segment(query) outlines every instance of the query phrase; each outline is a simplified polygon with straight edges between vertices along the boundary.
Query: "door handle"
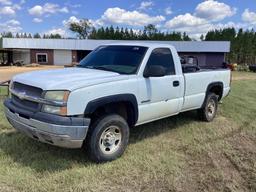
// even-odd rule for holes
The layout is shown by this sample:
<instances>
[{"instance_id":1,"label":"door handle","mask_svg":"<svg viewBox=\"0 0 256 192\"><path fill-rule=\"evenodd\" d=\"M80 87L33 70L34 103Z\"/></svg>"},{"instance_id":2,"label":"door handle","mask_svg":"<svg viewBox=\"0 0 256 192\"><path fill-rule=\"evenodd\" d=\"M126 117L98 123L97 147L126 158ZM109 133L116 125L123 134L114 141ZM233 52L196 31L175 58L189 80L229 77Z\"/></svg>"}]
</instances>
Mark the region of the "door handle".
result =
<instances>
[{"instance_id":1,"label":"door handle","mask_svg":"<svg viewBox=\"0 0 256 192\"><path fill-rule=\"evenodd\" d=\"M180 84L180 82L178 81L173 81L173 85L174 87L178 87Z\"/></svg>"}]
</instances>

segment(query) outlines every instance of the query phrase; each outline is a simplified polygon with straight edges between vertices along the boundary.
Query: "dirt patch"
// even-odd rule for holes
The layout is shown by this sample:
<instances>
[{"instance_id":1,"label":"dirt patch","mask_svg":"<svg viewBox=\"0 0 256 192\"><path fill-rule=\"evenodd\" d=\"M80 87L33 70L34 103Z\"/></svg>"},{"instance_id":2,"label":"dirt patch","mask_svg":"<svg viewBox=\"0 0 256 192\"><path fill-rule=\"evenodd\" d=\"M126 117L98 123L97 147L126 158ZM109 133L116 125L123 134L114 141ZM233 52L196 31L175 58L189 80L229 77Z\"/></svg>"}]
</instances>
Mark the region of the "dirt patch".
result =
<instances>
[{"instance_id":1,"label":"dirt patch","mask_svg":"<svg viewBox=\"0 0 256 192\"><path fill-rule=\"evenodd\" d=\"M233 77L232 80L256 80L256 73L255 76L239 77Z\"/></svg>"},{"instance_id":2,"label":"dirt patch","mask_svg":"<svg viewBox=\"0 0 256 192\"><path fill-rule=\"evenodd\" d=\"M239 80L256 80L256 73L250 72L240 72L234 71L236 72L232 72L232 80L236 80L234 81Z\"/></svg>"},{"instance_id":3,"label":"dirt patch","mask_svg":"<svg viewBox=\"0 0 256 192\"><path fill-rule=\"evenodd\" d=\"M226 152L226 156L233 165L239 172L244 179L246 185L250 192L251 191L256 191L256 139L256 135L250 134L241 133L236 135L232 138L229 138L229 142L232 146L232 150L227 153Z\"/></svg>"},{"instance_id":4,"label":"dirt patch","mask_svg":"<svg viewBox=\"0 0 256 192\"><path fill-rule=\"evenodd\" d=\"M32 71L41 70L53 69L64 68L61 66L47 66L31 67L16 67L12 66L14 67L0 67L0 81L3 81L11 79L14 75L21 73Z\"/></svg>"},{"instance_id":5,"label":"dirt patch","mask_svg":"<svg viewBox=\"0 0 256 192\"><path fill-rule=\"evenodd\" d=\"M256 134L253 132L246 132L240 127L233 125L232 124L233 130L225 131L224 136L215 135L218 137L212 139L203 141L202 145L206 144L209 146L196 154L193 150L193 146L187 147L189 148L184 151L185 155L186 166L182 169L182 173L175 183L175 191L188 191L186 192L195 191L242 191L256 191Z\"/></svg>"},{"instance_id":6,"label":"dirt patch","mask_svg":"<svg viewBox=\"0 0 256 192\"><path fill-rule=\"evenodd\" d=\"M18 191L16 189L10 186L3 184L0 183L0 191L3 192L11 192Z\"/></svg>"}]
</instances>

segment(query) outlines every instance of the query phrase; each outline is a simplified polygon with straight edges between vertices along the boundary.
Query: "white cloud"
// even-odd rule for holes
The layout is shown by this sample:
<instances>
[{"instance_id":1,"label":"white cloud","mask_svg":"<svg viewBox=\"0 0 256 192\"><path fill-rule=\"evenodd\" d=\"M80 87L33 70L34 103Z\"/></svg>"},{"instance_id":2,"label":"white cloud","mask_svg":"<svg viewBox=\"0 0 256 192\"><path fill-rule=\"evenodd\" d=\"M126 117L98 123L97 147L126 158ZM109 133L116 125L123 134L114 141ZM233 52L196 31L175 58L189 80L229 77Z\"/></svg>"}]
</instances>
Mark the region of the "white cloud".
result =
<instances>
[{"instance_id":1,"label":"white cloud","mask_svg":"<svg viewBox=\"0 0 256 192\"><path fill-rule=\"evenodd\" d=\"M216 23L216 22L232 16L236 13L236 8L233 8L228 5L224 3L219 2L215 0L206 0L199 4L198 4L196 8L194 13L187 13L176 16L170 20L165 23L165 28L170 31L186 32L187 33L193 38L198 39L201 35L202 34L206 34L209 30L220 29L229 27L233 27L237 29L240 27L245 27L245 25L238 23L231 22L225 23Z\"/></svg>"},{"instance_id":2,"label":"white cloud","mask_svg":"<svg viewBox=\"0 0 256 192\"><path fill-rule=\"evenodd\" d=\"M22 30L22 27L20 26L20 22L16 20L12 20L14 19L7 21L3 23L0 23L0 30L1 28L3 32L3 30L6 32L10 32L14 33L18 32Z\"/></svg>"},{"instance_id":3,"label":"white cloud","mask_svg":"<svg viewBox=\"0 0 256 192\"><path fill-rule=\"evenodd\" d=\"M64 13L69 13L69 11L67 7L62 7L64 8L59 9L59 12Z\"/></svg>"},{"instance_id":4,"label":"white cloud","mask_svg":"<svg viewBox=\"0 0 256 192\"><path fill-rule=\"evenodd\" d=\"M20 25L20 22L16 20L13 19L8 21L7 20L6 24L11 25Z\"/></svg>"},{"instance_id":5,"label":"white cloud","mask_svg":"<svg viewBox=\"0 0 256 192\"><path fill-rule=\"evenodd\" d=\"M104 21L100 19L95 20L89 19L89 21L93 27L97 28L98 27L104 26Z\"/></svg>"},{"instance_id":6,"label":"white cloud","mask_svg":"<svg viewBox=\"0 0 256 192\"><path fill-rule=\"evenodd\" d=\"M195 15L198 17L203 18L208 20L217 21L223 20L224 18L233 16L236 12L237 8L233 8L228 5L224 3L219 2L214 0L207 0L203 2L199 4L198 4L195 10Z\"/></svg>"},{"instance_id":7,"label":"white cloud","mask_svg":"<svg viewBox=\"0 0 256 192\"><path fill-rule=\"evenodd\" d=\"M51 35L49 34L58 34L62 36L62 37L66 37L66 30L62 28L54 28L52 29L47 31L43 34Z\"/></svg>"},{"instance_id":8,"label":"white cloud","mask_svg":"<svg viewBox=\"0 0 256 192\"><path fill-rule=\"evenodd\" d=\"M170 20L166 22L165 26L170 29L174 29L188 27L194 27L204 25L208 23L205 19L200 18L190 14L191 13L187 13L183 15L179 15Z\"/></svg>"},{"instance_id":9,"label":"white cloud","mask_svg":"<svg viewBox=\"0 0 256 192\"><path fill-rule=\"evenodd\" d=\"M29 14L32 15L37 16L41 16L45 14L54 14L59 12L60 13L68 13L69 11L67 7L61 7L57 4L50 3L46 3L42 6L40 5L36 5L28 10Z\"/></svg>"},{"instance_id":10,"label":"white cloud","mask_svg":"<svg viewBox=\"0 0 256 192\"><path fill-rule=\"evenodd\" d=\"M0 0L0 4L5 5L11 5L13 3L9 0Z\"/></svg>"},{"instance_id":11,"label":"white cloud","mask_svg":"<svg viewBox=\"0 0 256 192\"><path fill-rule=\"evenodd\" d=\"M151 1L142 1L139 8L137 9L145 10L150 8L155 4Z\"/></svg>"},{"instance_id":12,"label":"white cloud","mask_svg":"<svg viewBox=\"0 0 256 192\"><path fill-rule=\"evenodd\" d=\"M148 14L137 12L139 11L127 11L127 10L116 7L114 8L109 8L105 11L100 20L97 21L99 22L103 22L109 24L107 23L114 24L123 24L133 26L144 26L148 24L157 24L160 22L165 21L165 17L161 15L155 16L149 16Z\"/></svg>"},{"instance_id":13,"label":"white cloud","mask_svg":"<svg viewBox=\"0 0 256 192\"><path fill-rule=\"evenodd\" d=\"M247 23L255 25L256 23L256 12L253 12L248 9L245 9L242 15L242 20Z\"/></svg>"},{"instance_id":14,"label":"white cloud","mask_svg":"<svg viewBox=\"0 0 256 192\"><path fill-rule=\"evenodd\" d=\"M196 15L192 15L189 13L187 13L183 15L179 15L170 20L166 22L165 26L168 30L181 32L185 32L189 34L192 38L199 39L201 35L202 34L206 34L209 30L226 28L229 27L233 27L237 29L241 27L245 27L245 26L239 23L237 24L232 22L224 23L218 23L216 24L201 18L194 16Z\"/></svg>"},{"instance_id":15,"label":"white cloud","mask_svg":"<svg viewBox=\"0 0 256 192\"><path fill-rule=\"evenodd\" d=\"M164 10L166 15L171 15L172 13L171 7L166 7L168 8L164 8L166 9Z\"/></svg>"},{"instance_id":16,"label":"white cloud","mask_svg":"<svg viewBox=\"0 0 256 192\"><path fill-rule=\"evenodd\" d=\"M34 17L33 22L38 23L40 23L44 21L40 18L35 18Z\"/></svg>"},{"instance_id":17,"label":"white cloud","mask_svg":"<svg viewBox=\"0 0 256 192\"><path fill-rule=\"evenodd\" d=\"M70 3L71 2L67 2L63 4L66 6L72 8L79 8L83 6L80 4L74 4L74 2Z\"/></svg>"},{"instance_id":18,"label":"white cloud","mask_svg":"<svg viewBox=\"0 0 256 192\"><path fill-rule=\"evenodd\" d=\"M14 16L16 13L14 8L10 6L5 6L1 8L0 9L0 14L5 15Z\"/></svg>"},{"instance_id":19,"label":"white cloud","mask_svg":"<svg viewBox=\"0 0 256 192\"><path fill-rule=\"evenodd\" d=\"M4 6L0 6L0 16L1 15L15 16L16 15L16 11L19 10L23 9L22 8L23 1L19 1L21 2L14 4L13 5L11 1L4 0L0 0L0 5L2 4Z\"/></svg>"},{"instance_id":20,"label":"white cloud","mask_svg":"<svg viewBox=\"0 0 256 192\"><path fill-rule=\"evenodd\" d=\"M39 5L37 5L35 6L27 11L29 11L29 14L37 16L41 16L43 13L43 7Z\"/></svg>"},{"instance_id":21,"label":"white cloud","mask_svg":"<svg viewBox=\"0 0 256 192\"><path fill-rule=\"evenodd\" d=\"M76 18L78 17L72 16L67 20L63 20L62 22L65 27L68 27L68 24L71 23L78 23L80 19Z\"/></svg>"}]
</instances>

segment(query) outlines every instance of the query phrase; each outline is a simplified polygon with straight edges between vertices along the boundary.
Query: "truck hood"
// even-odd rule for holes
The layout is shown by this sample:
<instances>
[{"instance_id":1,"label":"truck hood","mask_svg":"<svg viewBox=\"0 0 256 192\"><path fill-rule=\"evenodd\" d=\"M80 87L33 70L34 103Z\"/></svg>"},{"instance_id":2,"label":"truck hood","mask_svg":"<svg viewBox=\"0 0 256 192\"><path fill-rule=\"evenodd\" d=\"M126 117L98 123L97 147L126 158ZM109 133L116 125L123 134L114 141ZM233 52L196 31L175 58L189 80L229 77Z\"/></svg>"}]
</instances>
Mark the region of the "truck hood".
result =
<instances>
[{"instance_id":1,"label":"truck hood","mask_svg":"<svg viewBox=\"0 0 256 192\"><path fill-rule=\"evenodd\" d=\"M13 78L13 81L33 86L38 87L44 90L69 90L71 91L76 89L93 85L98 84L127 79L129 77L126 75L121 75L117 73L100 70L89 69L81 68L63 68L65 69L46 70L31 72L21 74L17 75Z\"/></svg>"}]
</instances>

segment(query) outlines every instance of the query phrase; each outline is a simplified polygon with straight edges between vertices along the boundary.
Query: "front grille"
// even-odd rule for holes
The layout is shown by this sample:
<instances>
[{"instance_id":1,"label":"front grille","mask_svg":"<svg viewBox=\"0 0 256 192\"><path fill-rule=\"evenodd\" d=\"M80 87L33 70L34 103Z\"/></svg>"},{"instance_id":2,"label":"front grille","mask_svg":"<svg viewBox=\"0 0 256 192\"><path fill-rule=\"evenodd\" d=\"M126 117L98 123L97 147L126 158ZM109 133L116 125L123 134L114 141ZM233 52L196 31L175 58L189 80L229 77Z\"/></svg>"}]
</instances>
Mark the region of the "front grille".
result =
<instances>
[{"instance_id":1,"label":"front grille","mask_svg":"<svg viewBox=\"0 0 256 192\"><path fill-rule=\"evenodd\" d=\"M13 83L13 88L15 91L22 92L26 92L27 95L35 96L37 97L41 97L43 90L40 88L36 88L38 87L31 86L16 82Z\"/></svg>"},{"instance_id":2,"label":"front grille","mask_svg":"<svg viewBox=\"0 0 256 192\"><path fill-rule=\"evenodd\" d=\"M31 86L16 82L14 82L13 85L12 89L16 91L17 92L25 92L27 96L28 95L36 97L41 97L43 92L43 90L39 88ZM18 107L26 109L30 111L34 111L34 112L39 110L40 104L35 102L30 101L21 99L18 97L12 94L12 100L13 104L17 106Z\"/></svg>"}]
</instances>

